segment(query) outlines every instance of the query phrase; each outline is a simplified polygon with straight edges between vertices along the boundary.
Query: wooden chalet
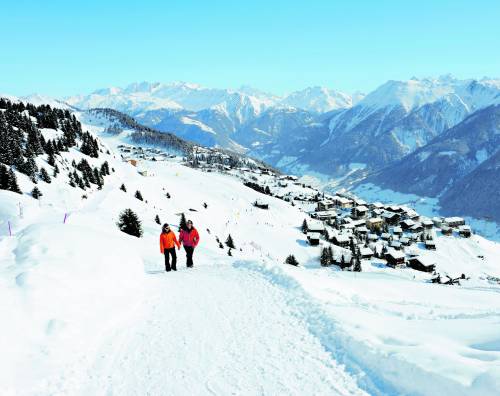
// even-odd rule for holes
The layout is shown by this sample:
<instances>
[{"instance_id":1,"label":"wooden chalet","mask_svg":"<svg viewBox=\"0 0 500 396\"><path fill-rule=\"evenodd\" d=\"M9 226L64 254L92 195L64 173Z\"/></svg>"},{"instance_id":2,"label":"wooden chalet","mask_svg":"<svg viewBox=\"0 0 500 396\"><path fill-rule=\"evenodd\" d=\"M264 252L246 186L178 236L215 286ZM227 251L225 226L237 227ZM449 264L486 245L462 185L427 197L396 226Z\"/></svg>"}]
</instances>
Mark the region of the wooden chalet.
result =
<instances>
[{"instance_id":1,"label":"wooden chalet","mask_svg":"<svg viewBox=\"0 0 500 396\"><path fill-rule=\"evenodd\" d=\"M366 222L367 227L371 230L373 231L374 230L381 229L382 226L384 221L381 217L375 217L368 219Z\"/></svg>"},{"instance_id":2,"label":"wooden chalet","mask_svg":"<svg viewBox=\"0 0 500 396\"><path fill-rule=\"evenodd\" d=\"M423 219L421 223L424 229L429 230L433 228L434 227L434 223L433 221L429 219L425 219L424 221Z\"/></svg>"},{"instance_id":3,"label":"wooden chalet","mask_svg":"<svg viewBox=\"0 0 500 396\"><path fill-rule=\"evenodd\" d=\"M394 267L402 265L404 265L405 261L405 254L400 251L390 250L385 254L385 258L388 266Z\"/></svg>"},{"instance_id":4,"label":"wooden chalet","mask_svg":"<svg viewBox=\"0 0 500 396\"><path fill-rule=\"evenodd\" d=\"M319 245L320 237L322 235L316 232L308 232L307 235L307 239L310 245L313 246Z\"/></svg>"},{"instance_id":5,"label":"wooden chalet","mask_svg":"<svg viewBox=\"0 0 500 396\"><path fill-rule=\"evenodd\" d=\"M435 270L436 264L435 262L420 256L416 256L414 257L410 257L408 261L408 265L412 268L419 271L428 272L432 272Z\"/></svg>"},{"instance_id":6,"label":"wooden chalet","mask_svg":"<svg viewBox=\"0 0 500 396\"><path fill-rule=\"evenodd\" d=\"M441 232L443 235L450 236L453 234L453 229L451 227L444 225L442 226L441 227Z\"/></svg>"},{"instance_id":7,"label":"wooden chalet","mask_svg":"<svg viewBox=\"0 0 500 396\"><path fill-rule=\"evenodd\" d=\"M335 206L335 202L331 200L322 200L317 203L317 211L326 211L334 208Z\"/></svg>"},{"instance_id":8,"label":"wooden chalet","mask_svg":"<svg viewBox=\"0 0 500 396\"><path fill-rule=\"evenodd\" d=\"M325 232L325 226L320 222L313 222L309 224L308 225L308 232L321 234L322 236Z\"/></svg>"},{"instance_id":9,"label":"wooden chalet","mask_svg":"<svg viewBox=\"0 0 500 396\"><path fill-rule=\"evenodd\" d=\"M394 212L390 212L386 211L387 212L382 213L381 217L382 217L385 223L389 225L395 225L399 222L400 218L400 216L399 214Z\"/></svg>"},{"instance_id":10,"label":"wooden chalet","mask_svg":"<svg viewBox=\"0 0 500 396\"><path fill-rule=\"evenodd\" d=\"M416 224L413 220L409 219L407 219L400 222L400 226L402 229L403 230L408 230Z\"/></svg>"},{"instance_id":11,"label":"wooden chalet","mask_svg":"<svg viewBox=\"0 0 500 396\"><path fill-rule=\"evenodd\" d=\"M350 237L344 234L339 234L341 235L337 235L333 236L332 241L334 244L340 247L348 247L350 243Z\"/></svg>"},{"instance_id":12,"label":"wooden chalet","mask_svg":"<svg viewBox=\"0 0 500 396\"><path fill-rule=\"evenodd\" d=\"M466 225L464 225L459 227L459 235L463 237L467 238L471 237L472 233L470 226Z\"/></svg>"},{"instance_id":13,"label":"wooden chalet","mask_svg":"<svg viewBox=\"0 0 500 396\"><path fill-rule=\"evenodd\" d=\"M458 227L464 225L465 225L465 221L463 218L459 217L448 217L444 219L444 223L448 226L454 228L454 227Z\"/></svg>"},{"instance_id":14,"label":"wooden chalet","mask_svg":"<svg viewBox=\"0 0 500 396\"><path fill-rule=\"evenodd\" d=\"M259 200L256 200L253 205L258 208L266 210L269 209L269 204L263 202Z\"/></svg>"},{"instance_id":15,"label":"wooden chalet","mask_svg":"<svg viewBox=\"0 0 500 396\"><path fill-rule=\"evenodd\" d=\"M344 197L338 196L337 195L334 199L336 205L340 208L350 208L353 206L353 202L349 199Z\"/></svg>"},{"instance_id":16,"label":"wooden chalet","mask_svg":"<svg viewBox=\"0 0 500 396\"><path fill-rule=\"evenodd\" d=\"M352 210L352 214L355 218L360 219L365 218L368 214L369 210L368 207L364 206L365 205L361 205L359 206L355 206Z\"/></svg>"},{"instance_id":17,"label":"wooden chalet","mask_svg":"<svg viewBox=\"0 0 500 396\"><path fill-rule=\"evenodd\" d=\"M370 259L373 257L374 253L369 247L363 247L360 249L360 253L361 259Z\"/></svg>"},{"instance_id":18,"label":"wooden chalet","mask_svg":"<svg viewBox=\"0 0 500 396\"><path fill-rule=\"evenodd\" d=\"M436 244L434 240L426 240L425 243L425 248L428 250L436 250Z\"/></svg>"}]
</instances>

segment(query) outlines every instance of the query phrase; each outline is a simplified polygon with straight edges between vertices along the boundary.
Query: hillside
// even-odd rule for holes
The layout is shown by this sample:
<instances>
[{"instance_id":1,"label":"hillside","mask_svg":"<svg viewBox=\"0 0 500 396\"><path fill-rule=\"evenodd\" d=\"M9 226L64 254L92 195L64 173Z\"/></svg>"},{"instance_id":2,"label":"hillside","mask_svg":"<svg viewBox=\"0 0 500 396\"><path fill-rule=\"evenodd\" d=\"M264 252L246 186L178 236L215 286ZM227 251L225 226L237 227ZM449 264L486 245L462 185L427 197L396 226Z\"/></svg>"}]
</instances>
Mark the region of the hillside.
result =
<instances>
[{"instance_id":1,"label":"hillside","mask_svg":"<svg viewBox=\"0 0 500 396\"><path fill-rule=\"evenodd\" d=\"M30 176L18 171L15 164L7 164L16 176L21 193L0 190L0 302L4 317L0 364L0 392L6 394L258 394L400 395L415 394L495 395L498 389L499 361L500 270L498 263L500 245L473 234L470 238L458 236L458 227L448 237L435 225L430 232L437 250L427 250L417 239L401 250L406 258L413 252L436 264L436 273L421 272L402 264L392 269L385 255L360 260L360 272L338 265L353 252L332 242L337 235L368 245L364 235L368 218L352 220L349 205L370 206L370 218L377 213L404 213L415 218L415 211L395 205L385 206L360 202L356 197L326 196L296 179L247 162L211 162L217 154L198 146L190 157L166 146L134 143L130 138L136 131L127 127L127 119L108 111L66 113L32 106L30 122L13 114L25 114L26 108L15 106L1 112L9 115L5 121L22 141L23 158L35 136L44 143L33 159L51 175L49 184L36 170ZM178 252L178 272L165 273L158 244L159 228L155 216L177 228L182 213L192 219L200 234L200 244L195 253L195 268L186 270L183 250ZM116 225L121 211L130 207L142 222L143 236L139 238L121 232ZM319 221L318 203L327 204L331 199L338 203L325 214L334 212L339 222ZM315 226L325 228L332 237L318 236L318 246L312 243L315 233L304 234L300 228L305 219L311 232ZM62 149L52 155L60 173L49 161L47 141L61 141ZM336 264L320 265L323 247L331 247ZM390 244L373 230L374 243L370 246L377 252ZM443 280L462 276L454 285L431 283L438 273ZM391 243L401 240L395 227L387 228ZM300 264L297 268L283 262L292 253ZM38 200L31 196L35 185L43 195ZM235 244L234 250L224 244L230 234ZM140 190L142 201L135 197Z\"/></svg>"},{"instance_id":2,"label":"hillside","mask_svg":"<svg viewBox=\"0 0 500 396\"><path fill-rule=\"evenodd\" d=\"M488 107L474 113L463 121L434 139L426 145L404 158L400 161L367 180L383 187L407 193L411 193L423 196L442 197L441 204L444 213L456 211L474 217L488 217L500 222L500 211L496 204L494 197L500 193L499 178L495 177L495 160L500 144L500 105Z\"/></svg>"}]
</instances>

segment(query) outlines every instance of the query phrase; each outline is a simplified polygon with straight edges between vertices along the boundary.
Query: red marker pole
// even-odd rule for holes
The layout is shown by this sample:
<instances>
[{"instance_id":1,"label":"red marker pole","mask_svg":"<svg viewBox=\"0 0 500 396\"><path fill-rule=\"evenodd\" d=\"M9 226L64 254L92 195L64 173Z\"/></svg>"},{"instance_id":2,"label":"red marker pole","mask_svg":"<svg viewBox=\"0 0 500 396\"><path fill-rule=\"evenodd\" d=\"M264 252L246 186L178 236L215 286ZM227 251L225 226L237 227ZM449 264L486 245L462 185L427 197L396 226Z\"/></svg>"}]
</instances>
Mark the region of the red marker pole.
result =
<instances>
[{"instance_id":1,"label":"red marker pole","mask_svg":"<svg viewBox=\"0 0 500 396\"><path fill-rule=\"evenodd\" d=\"M67 213L65 213L64 220L63 219L63 224L65 224L67 217Z\"/></svg>"}]
</instances>

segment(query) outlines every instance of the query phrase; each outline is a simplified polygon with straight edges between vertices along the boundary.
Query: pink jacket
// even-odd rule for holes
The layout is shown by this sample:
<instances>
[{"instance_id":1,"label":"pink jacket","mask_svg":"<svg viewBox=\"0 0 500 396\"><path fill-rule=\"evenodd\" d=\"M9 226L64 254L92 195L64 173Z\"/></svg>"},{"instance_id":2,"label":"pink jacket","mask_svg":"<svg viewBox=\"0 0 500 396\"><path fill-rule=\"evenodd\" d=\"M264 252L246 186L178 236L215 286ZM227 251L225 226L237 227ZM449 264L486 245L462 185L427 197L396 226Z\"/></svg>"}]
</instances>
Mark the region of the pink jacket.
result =
<instances>
[{"instance_id":1,"label":"pink jacket","mask_svg":"<svg viewBox=\"0 0 500 396\"><path fill-rule=\"evenodd\" d=\"M185 246L192 247L196 247L198 244L200 239L198 231L193 227L191 231L185 230L181 230L179 238L179 242Z\"/></svg>"}]
</instances>

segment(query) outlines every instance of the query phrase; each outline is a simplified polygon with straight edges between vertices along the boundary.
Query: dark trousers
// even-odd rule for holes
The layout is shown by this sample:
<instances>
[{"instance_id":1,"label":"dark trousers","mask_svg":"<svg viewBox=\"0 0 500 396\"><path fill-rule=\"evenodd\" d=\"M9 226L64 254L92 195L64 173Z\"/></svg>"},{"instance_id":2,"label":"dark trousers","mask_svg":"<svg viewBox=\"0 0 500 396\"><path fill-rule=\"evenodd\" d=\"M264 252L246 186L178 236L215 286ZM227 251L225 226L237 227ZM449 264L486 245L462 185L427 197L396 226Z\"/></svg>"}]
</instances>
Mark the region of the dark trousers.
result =
<instances>
[{"instance_id":1,"label":"dark trousers","mask_svg":"<svg viewBox=\"0 0 500 396\"><path fill-rule=\"evenodd\" d=\"M186 260L187 267L193 267L193 259L194 247L190 246L184 246L184 248L186 252L186 256L187 262Z\"/></svg>"},{"instance_id":2,"label":"dark trousers","mask_svg":"<svg viewBox=\"0 0 500 396\"><path fill-rule=\"evenodd\" d=\"M176 255L175 247L168 249L164 249L165 263L165 268L167 272L171 270L171 269L175 271L177 270L176 265L177 258ZM170 267L170 264L170 256L172 256L172 263Z\"/></svg>"}]
</instances>

